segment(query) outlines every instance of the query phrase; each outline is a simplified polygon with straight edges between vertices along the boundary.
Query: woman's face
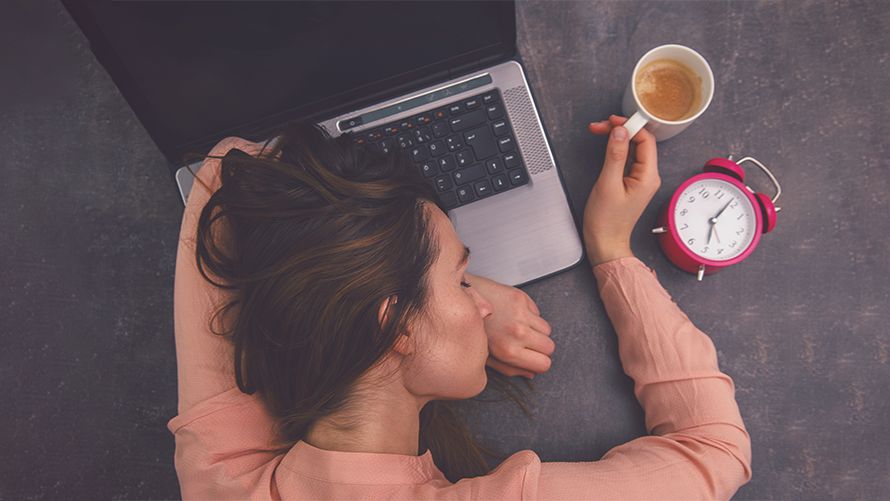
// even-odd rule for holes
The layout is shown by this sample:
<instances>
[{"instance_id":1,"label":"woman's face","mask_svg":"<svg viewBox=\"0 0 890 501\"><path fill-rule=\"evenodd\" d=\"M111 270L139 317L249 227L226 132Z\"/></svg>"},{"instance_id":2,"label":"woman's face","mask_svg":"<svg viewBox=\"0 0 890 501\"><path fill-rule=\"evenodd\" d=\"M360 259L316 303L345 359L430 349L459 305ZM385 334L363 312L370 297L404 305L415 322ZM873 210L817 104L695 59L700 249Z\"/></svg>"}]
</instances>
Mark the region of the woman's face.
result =
<instances>
[{"instance_id":1,"label":"woman's face","mask_svg":"<svg viewBox=\"0 0 890 501\"><path fill-rule=\"evenodd\" d=\"M483 320L492 313L492 305L471 287L463 287L467 263L464 258L467 251L446 214L435 205L426 203L430 213L431 232L437 236L440 252L429 272L430 300L427 312L429 319L421 318L409 330L409 338L401 340L414 344L405 367L404 384L416 396L431 400L465 399L473 397L483 391L487 383L485 365L489 352Z\"/></svg>"}]
</instances>

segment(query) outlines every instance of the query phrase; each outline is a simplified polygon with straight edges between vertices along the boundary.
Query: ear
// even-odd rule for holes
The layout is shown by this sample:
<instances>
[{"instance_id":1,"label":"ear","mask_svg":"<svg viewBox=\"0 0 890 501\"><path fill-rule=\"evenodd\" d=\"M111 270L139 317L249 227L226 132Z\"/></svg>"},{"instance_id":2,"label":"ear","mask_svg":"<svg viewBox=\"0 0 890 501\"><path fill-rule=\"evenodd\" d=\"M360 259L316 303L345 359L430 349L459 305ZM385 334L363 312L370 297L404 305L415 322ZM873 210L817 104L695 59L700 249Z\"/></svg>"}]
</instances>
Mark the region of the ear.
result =
<instances>
[{"instance_id":1,"label":"ear","mask_svg":"<svg viewBox=\"0 0 890 501\"><path fill-rule=\"evenodd\" d=\"M407 334L400 334L393 348L397 352L403 355L408 355L413 353L413 341ZM390 306L396 304L398 300L398 296L390 296L382 302L378 314L378 321L381 326L385 325L384 320L387 320L391 312L387 311Z\"/></svg>"}]
</instances>

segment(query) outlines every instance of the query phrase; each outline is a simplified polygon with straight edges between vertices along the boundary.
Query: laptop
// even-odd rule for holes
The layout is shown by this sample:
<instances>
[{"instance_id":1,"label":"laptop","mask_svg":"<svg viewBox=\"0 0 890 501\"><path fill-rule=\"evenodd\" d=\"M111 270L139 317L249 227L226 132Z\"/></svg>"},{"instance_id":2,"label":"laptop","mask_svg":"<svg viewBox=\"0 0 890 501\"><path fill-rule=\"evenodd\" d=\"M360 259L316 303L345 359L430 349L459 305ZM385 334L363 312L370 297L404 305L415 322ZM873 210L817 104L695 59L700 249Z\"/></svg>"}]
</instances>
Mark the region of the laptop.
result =
<instances>
[{"instance_id":1,"label":"laptop","mask_svg":"<svg viewBox=\"0 0 890 501\"><path fill-rule=\"evenodd\" d=\"M524 285L576 266L583 258L580 230L517 50L514 2L156 2L92 0L62 0L89 42L94 52L165 157L183 204L187 199L193 179L182 159L187 152L207 153L222 137L237 136L256 142L274 141L274 134L286 121L309 120L325 128L331 136L350 135L355 142L383 150L400 149L434 187L461 240L473 251L468 271L513 286Z\"/></svg>"}]
</instances>

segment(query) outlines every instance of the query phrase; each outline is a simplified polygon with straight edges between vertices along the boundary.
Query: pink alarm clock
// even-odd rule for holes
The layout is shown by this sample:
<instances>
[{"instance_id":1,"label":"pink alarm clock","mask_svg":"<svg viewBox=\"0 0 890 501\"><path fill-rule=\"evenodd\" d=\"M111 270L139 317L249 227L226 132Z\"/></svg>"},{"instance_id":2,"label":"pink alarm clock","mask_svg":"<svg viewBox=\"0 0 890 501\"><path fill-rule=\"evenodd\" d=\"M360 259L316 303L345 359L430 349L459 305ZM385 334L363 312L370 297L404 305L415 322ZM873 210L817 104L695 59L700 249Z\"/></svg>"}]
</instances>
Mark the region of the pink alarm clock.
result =
<instances>
[{"instance_id":1,"label":"pink alarm clock","mask_svg":"<svg viewBox=\"0 0 890 501\"><path fill-rule=\"evenodd\" d=\"M760 236L773 230L776 224L776 213L782 209L774 205L781 193L781 188L775 177L762 163L751 157L746 157L735 163L731 155L727 158L714 158L706 162L703 172L690 178L679 186L669 201L661 210L658 219L659 226L651 231L658 235L659 244L670 261L680 269L697 275L699 282L706 275L740 262L753 252L760 240ZM740 164L750 161L759 167L770 177L776 188L776 195L771 199L762 193L756 193L744 183L745 174Z\"/></svg>"}]
</instances>

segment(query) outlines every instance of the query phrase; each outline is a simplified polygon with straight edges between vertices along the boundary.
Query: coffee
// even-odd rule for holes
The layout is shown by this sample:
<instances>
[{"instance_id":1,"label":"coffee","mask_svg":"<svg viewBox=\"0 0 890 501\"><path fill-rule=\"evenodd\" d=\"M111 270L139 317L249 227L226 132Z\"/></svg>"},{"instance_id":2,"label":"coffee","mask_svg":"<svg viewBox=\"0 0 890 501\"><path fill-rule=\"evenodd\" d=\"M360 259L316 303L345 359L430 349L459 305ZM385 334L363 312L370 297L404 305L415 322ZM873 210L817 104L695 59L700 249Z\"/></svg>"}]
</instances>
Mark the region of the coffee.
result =
<instances>
[{"instance_id":1,"label":"coffee","mask_svg":"<svg viewBox=\"0 0 890 501\"><path fill-rule=\"evenodd\" d=\"M698 111L701 104L702 80L693 70L678 61L667 59L660 59L651 62L642 67L635 77L636 94L643 107L650 113L661 120L672 121L678 121L692 116Z\"/></svg>"}]
</instances>

